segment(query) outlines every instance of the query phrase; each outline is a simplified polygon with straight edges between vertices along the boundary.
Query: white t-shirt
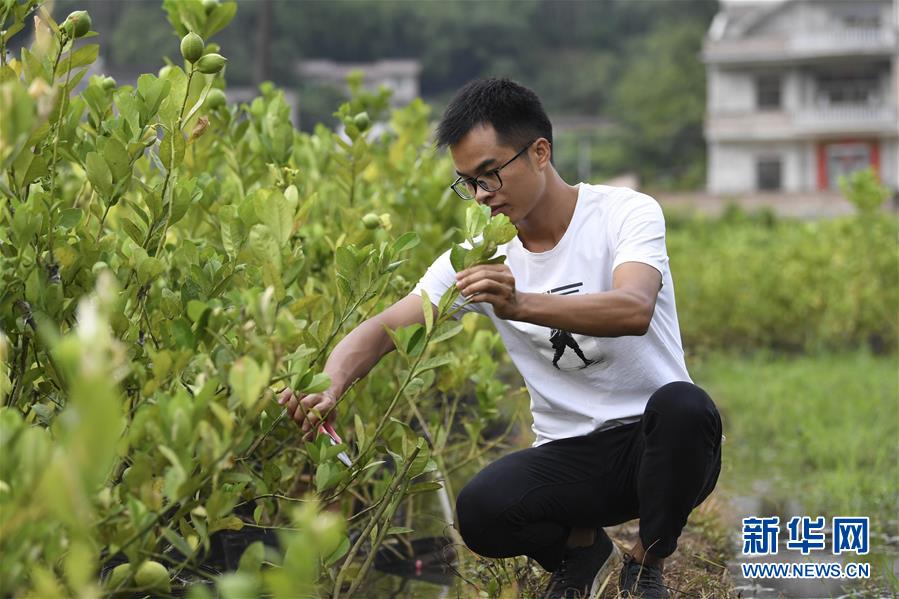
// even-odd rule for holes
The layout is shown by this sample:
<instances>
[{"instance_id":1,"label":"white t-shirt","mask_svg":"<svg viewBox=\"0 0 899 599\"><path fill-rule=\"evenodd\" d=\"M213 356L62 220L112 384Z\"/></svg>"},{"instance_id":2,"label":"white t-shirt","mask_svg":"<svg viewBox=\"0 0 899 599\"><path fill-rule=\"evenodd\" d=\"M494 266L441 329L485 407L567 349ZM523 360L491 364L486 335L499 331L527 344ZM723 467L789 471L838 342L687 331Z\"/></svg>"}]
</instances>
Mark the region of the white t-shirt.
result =
<instances>
[{"instance_id":1,"label":"white t-shirt","mask_svg":"<svg viewBox=\"0 0 899 599\"><path fill-rule=\"evenodd\" d=\"M517 293L585 294L612 290L612 271L621 263L634 261L649 264L661 272L663 282L648 331L644 336L593 337L497 317L488 302L472 302L455 315L460 319L463 312L474 311L490 317L500 334L512 361L523 376L531 401L536 446L552 440L583 435L595 430L611 428L639 420L652 393L671 381L691 381L685 365L666 247L664 216L658 203L650 196L625 188L581 183L571 222L557 245L548 251L535 253L524 248L518 236L498 248L514 276ZM424 288L435 306L445 291L456 284L448 250L436 259L411 292L419 296ZM466 301L459 297L456 307Z\"/></svg>"}]
</instances>

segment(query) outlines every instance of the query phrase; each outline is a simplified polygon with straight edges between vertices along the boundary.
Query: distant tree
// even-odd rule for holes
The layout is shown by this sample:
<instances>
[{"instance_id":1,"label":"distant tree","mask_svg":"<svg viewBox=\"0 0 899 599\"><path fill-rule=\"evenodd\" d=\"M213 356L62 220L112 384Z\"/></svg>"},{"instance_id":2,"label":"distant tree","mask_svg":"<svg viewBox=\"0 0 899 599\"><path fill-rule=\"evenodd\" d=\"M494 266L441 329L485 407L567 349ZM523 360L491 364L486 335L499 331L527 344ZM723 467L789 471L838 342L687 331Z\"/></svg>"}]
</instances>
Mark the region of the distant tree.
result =
<instances>
[{"instance_id":1,"label":"distant tree","mask_svg":"<svg viewBox=\"0 0 899 599\"><path fill-rule=\"evenodd\" d=\"M705 108L705 69L699 57L705 29L703 24L690 21L660 24L645 38L635 40L628 51L629 60L614 90L609 114L622 128L620 141L628 146L627 158L643 180L667 187L674 186L696 187L702 183L705 155L705 144L702 127Z\"/></svg>"}]
</instances>

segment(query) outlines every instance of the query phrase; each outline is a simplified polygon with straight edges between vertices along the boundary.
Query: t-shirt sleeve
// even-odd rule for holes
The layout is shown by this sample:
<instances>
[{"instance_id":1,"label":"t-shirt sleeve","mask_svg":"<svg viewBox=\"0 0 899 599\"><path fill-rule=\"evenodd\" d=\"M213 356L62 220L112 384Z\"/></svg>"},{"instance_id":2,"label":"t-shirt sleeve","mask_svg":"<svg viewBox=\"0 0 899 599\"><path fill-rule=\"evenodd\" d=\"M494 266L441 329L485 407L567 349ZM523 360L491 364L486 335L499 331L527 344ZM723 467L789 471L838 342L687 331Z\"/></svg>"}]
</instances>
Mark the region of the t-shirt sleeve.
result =
<instances>
[{"instance_id":1,"label":"t-shirt sleeve","mask_svg":"<svg viewBox=\"0 0 899 599\"><path fill-rule=\"evenodd\" d=\"M432 304L437 306L444 293L455 286L456 281L455 277L456 273L450 261L450 250L447 250L434 261L417 283L410 293L421 296L421 289L426 291ZM481 312L477 308L477 303L473 301L454 313L454 317L458 320L467 312ZM466 301L461 295L454 302L454 307L458 308Z\"/></svg>"},{"instance_id":2,"label":"t-shirt sleeve","mask_svg":"<svg viewBox=\"0 0 899 599\"><path fill-rule=\"evenodd\" d=\"M663 212L657 201L648 195L636 193L620 203L614 212L615 216L612 220L614 245L613 271L619 265L625 262L640 262L655 267L664 278L668 268L668 258L665 240L665 225Z\"/></svg>"}]
</instances>

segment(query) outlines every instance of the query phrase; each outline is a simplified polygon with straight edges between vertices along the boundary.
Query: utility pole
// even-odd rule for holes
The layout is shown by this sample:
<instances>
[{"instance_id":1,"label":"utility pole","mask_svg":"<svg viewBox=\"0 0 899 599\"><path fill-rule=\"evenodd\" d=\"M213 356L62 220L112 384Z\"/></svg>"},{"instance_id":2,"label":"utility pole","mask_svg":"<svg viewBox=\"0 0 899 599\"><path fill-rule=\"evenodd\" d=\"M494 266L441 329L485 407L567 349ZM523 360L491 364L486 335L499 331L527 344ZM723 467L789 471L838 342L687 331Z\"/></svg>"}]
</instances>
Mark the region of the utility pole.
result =
<instances>
[{"instance_id":1,"label":"utility pole","mask_svg":"<svg viewBox=\"0 0 899 599\"><path fill-rule=\"evenodd\" d=\"M256 33L256 48L253 72L253 80L255 85L258 85L271 77L271 71L270 67L271 63L270 46L271 38L271 27L274 9L273 0L260 0L257 5L258 9Z\"/></svg>"}]
</instances>

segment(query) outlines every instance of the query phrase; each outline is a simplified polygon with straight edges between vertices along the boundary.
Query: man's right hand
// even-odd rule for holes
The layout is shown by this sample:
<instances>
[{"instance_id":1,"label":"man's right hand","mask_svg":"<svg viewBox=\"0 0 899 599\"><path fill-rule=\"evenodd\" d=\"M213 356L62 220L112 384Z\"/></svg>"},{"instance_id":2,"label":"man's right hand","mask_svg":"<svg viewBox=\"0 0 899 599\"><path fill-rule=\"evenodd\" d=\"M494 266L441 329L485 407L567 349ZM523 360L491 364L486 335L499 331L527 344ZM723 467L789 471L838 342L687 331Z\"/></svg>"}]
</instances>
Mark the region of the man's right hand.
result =
<instances>
[{"instance_id":1,"label":"man's right hand","mask_svg":"<svg viewBox=\"0 0 899 599\"><path fill-rule=\"evenodd\" d=\"M284 406L288 414L301 429L303 441L310 441L315 438L318 428L321 424L323 417L327 414L326 420L331 424L336 418L336 407L337 399L331 390L305 395L297 396L289 386L278 395L278 403Z\"/></svg>"}]
</instances>

